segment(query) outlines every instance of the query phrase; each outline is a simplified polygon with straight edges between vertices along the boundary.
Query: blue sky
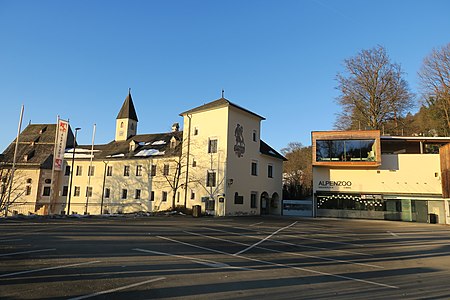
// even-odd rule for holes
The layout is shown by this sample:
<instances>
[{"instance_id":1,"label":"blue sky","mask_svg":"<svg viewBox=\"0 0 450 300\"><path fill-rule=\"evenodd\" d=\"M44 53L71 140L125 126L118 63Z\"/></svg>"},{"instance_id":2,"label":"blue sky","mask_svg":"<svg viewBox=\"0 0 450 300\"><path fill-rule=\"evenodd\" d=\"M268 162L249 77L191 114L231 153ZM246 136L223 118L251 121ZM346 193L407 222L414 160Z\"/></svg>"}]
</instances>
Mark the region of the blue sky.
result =
<instances>
[{"instance_id":1,"label":"blue sky","mask_svg":"<svg viewBox=\"0 0 450 300\"><path fill-rule=\"evenodd\" d=\"M392 61L401 64L412 91L418 93L417 73L425 56L435 47L440 47L450 42L450 0L403 1L383 0L372 1L300 0L293 1L235 0L90 1L41 1L0 0L0 100L2 111L2 127L0 131L0 151L4 150L16 135L21 104L25 105L23 128L29 123L55 123L57 115L70 120L72 127L81 127L79 143L91 144L93 123L97 124L96 143L106 143L114 139L115 119L130 87L139 119L138 133L168 132L173 123L182 121L179 113L219 98L223 88L227 99L265 117L262 126L262 138L278 150L292 141L310 145L310 131L332 129L339 108L336 104L336 74L343 70L343 60L356 55L359 51L381 45L385 47Z\"/></svg>"}]
</instances>

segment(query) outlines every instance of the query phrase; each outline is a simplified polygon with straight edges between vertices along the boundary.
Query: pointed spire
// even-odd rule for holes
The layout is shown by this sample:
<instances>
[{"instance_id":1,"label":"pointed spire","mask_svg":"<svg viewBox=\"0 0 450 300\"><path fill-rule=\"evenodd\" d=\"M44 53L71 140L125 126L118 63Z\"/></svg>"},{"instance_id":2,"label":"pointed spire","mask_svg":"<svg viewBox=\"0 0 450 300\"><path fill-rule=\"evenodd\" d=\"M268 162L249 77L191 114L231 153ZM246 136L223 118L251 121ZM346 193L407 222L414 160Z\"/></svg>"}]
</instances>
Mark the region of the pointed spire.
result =
<instances>
[{"instance_id":1,"label":"pointed spire","mask_svg":"<svg viewBox=\"0 0 450 300\"><path fill-rule=\"evenodd\" d=\"M129 93L126 98L118 115L116 119L129 119L133 120L138 121L137 115L136 113L132 99L131 92L131 88L129 88Z\"/></svg>"}]
</instances>

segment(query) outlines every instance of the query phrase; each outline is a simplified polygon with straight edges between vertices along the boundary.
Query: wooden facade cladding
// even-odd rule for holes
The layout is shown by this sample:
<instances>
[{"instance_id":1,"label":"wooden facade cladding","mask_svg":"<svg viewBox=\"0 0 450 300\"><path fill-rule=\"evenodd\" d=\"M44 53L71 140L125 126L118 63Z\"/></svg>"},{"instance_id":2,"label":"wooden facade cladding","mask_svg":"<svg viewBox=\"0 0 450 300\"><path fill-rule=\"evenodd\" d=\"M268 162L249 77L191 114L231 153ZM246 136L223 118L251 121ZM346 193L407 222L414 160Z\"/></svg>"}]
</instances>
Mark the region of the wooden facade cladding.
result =
<instances>
[{"instance_id":1,"label":"wooden facade cladding","mask_svg":"<svg viewBox=\"0 0 450 300\"><path fill-rule=\"evenodd\" d=\"M450 144L445 144L447 145L442 146L439 148L440 158L441 176L442 188L442 192L443 198L450 198Z\"/></svg>"},{"instance_id":2,"label":"wooden facade cladding","mask_svg":"<svg viewBox=\"0 0 450 300\"><path fill-rule=\"evenodd\" d=\"M355 130L353 131L314 131L311 133L312 145L312 162L313 166L343 167L377 167L381 165L381 153L380 130L368 130L360 131ZM317 140L375 140L375 152L376 161L317 161L316 153L317 149L317 145L316 144Z\"/></svg>"}]
</instances>

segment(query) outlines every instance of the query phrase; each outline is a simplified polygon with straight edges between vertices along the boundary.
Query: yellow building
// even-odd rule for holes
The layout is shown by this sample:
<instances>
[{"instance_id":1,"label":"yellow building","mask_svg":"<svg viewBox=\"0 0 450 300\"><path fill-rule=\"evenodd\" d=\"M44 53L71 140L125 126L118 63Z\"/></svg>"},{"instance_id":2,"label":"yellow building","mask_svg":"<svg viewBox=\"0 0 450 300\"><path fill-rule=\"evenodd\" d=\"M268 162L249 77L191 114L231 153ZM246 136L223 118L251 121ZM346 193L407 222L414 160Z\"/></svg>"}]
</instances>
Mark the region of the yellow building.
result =
<instances>
[{"instance_id":1,"label":"yellow building","mask_svg":"<svg viewBox=\"0 0 450 300\"><path fill-rule=\"evenodd\" d=\"M280 214L282 185L281 178L283 157L260 139L260 122L265 118L238 106L223 98L182 113L184 130L180 131L177 123L173 124L171 132L152 134L137 134L138 120L130 92L116 119L115 140L105 145L87 145L68 150L65 155L65 170L60 181L66 183L60 187L55 213L68 211L70 201L70 212L81 214L86 213L95 214L104 213L151 212L168 210L178 206L190 208L200 205L202 212L219 216L238 215ZM73 175L71 179L72 158L74 162Z\"/></svg>"},{"instance_id":2,"label":"yellow building","mask_svg":"<svg viewBox=\"0 0 450 300\"><path fill-rule=\"evenodd\" d=\"M330 217L359 218L395 220L450 224L449 193L448 169L442 166L450 166L449 146L450 138L446 137L414 137L382 136L377 129L367 131L334 131L312 132L313 160L313 183L315 206L314 212L317 216Z\"/></svg>"},{"instance_id":3,"label":"yellow building","mask_svg":"<svg viewBox=\"0 0 450 300\"><path fill-rule=\"evenodd\" d=\"M6 215L6 207L8 211L7 215L20 214L46 214L51 213L51 199L57 196L56 191L59 186L66 185L65 178L61 176L59 171L52 172L52 161L55 142L56 128L56 124L30 124L20 133L16 157L15 173L13 177L11 171L13 163L16 142L14 141L10 144L0 156L0 216ZM67 145L72 147L73 143L73 133L69 130Z\"/></svg>"}]
</instances>

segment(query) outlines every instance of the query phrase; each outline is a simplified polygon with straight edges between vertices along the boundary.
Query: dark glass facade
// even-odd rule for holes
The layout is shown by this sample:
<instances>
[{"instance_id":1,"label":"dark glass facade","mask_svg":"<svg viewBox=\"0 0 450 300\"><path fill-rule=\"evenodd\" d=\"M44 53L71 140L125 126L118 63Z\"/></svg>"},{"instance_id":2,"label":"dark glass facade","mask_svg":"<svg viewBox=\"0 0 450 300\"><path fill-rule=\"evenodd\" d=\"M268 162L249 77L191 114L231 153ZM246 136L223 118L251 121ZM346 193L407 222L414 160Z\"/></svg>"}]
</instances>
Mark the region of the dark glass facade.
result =
<instances>
[{"instance_id":1,"label":"dark glass facade","mask_svg":"<svg viewBox=\"0 0 450 300\"><path fill-rule=\"evenodd\" d=\"M375 144L375 140L359 140L316 140L316 161L320 162L321 161L376 161Z\"/></svg>"}]
</instances>

